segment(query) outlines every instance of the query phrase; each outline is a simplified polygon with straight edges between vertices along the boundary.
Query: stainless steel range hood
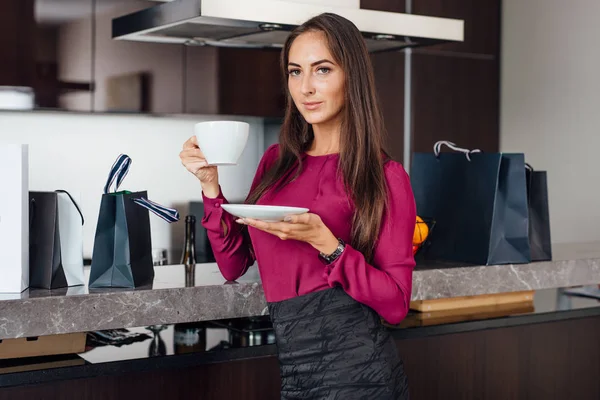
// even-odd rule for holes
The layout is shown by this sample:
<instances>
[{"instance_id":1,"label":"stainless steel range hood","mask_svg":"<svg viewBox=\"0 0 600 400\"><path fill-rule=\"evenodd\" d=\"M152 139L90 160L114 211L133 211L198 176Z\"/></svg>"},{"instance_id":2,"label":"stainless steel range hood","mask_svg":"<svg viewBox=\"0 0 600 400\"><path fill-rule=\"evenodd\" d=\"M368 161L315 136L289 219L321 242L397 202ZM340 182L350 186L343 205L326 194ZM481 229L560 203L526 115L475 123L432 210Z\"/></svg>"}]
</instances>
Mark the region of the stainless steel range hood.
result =
<instances>
[{"instance_id":1,"label":"stainless steel range hood","mask_svg":"<svg viewBox=\"0 0 600 400\"><path fill-rule=\"evenodd\" d=\"M308 19L323 12L330 12L338 14L352 21L362 33L370 52L386 51L463 40L463 20L359 9L359 0L327 0L328 6L321 5L327 1L303 0L175 0L113 19L112 24L112 39L138 41L236 47L282 47L290 31Z\"/></svg>"}]
</instances>

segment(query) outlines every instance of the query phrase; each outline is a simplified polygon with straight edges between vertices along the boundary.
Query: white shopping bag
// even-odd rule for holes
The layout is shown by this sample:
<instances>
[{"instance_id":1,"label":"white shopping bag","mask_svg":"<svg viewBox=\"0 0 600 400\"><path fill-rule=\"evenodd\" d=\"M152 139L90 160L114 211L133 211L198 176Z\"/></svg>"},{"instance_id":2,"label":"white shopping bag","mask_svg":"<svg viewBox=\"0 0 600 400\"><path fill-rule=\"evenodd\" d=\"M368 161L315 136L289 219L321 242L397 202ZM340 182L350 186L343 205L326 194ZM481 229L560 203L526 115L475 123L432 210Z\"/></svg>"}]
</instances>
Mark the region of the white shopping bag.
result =
<instances>
[{"instance_id":1,"label":"white shopping bag","mask_svg":"<svg viewBox=\"0 0 600 400\"><path fill-rule=\"evenodd\" d=\"M29 187L28 172L28 146L24 144L12 145L0 144L0 289L0 293L20 293L29 287L29 217L28 194Z\"/></svg>"},{"instance_id":2,"label":"white shopping bag","mask_svg":"<svg viewBox=\"0 0 600 400\"><path fill-rule=\"evenodd\" d=\"M83 256L83 217L78 206L79 202L79 196L75 193L71 191L67 193L65 192L57 191L60 240L60 245L62 264L68 286L84 285L85 281L84 277Z\"/></svg>"}]
</instances>

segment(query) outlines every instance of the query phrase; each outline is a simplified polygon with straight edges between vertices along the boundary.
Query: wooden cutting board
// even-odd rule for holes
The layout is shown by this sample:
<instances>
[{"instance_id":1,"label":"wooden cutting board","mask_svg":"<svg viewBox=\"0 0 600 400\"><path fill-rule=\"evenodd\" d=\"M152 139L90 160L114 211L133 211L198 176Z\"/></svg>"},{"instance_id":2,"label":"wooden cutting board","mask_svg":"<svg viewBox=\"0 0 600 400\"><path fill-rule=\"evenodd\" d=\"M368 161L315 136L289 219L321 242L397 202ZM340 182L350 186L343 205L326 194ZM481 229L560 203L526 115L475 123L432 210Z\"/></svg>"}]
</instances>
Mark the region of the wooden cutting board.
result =
<instances>
[{"instance_id":1,"label":"wooden cutting board","mask_svg":"<svg viewBox=\"0 0 600 400\"><path fill-rule=\"evenodd\" d=\"M496 318L533 312L534 308L533 301L527 302L486 306L470 307L462 309L456 309L435 311L417 312L410 312L407 316L397 327L403 328L407 327L428 326L453 323L461 322L482 320Z\"/></svg>"},{"instance_id":2,"label":"wooden cutting board","mask_svg":"<svg viewBox=\"0 0 600 400\"><path fill-rule=\"evenodd\" d=\"M435 311L467 308L506 304L510 304L533 301L534 291L520 291L516 292L512 292L493 294L436 299L428 300L419 300L411 301L410 305L410 309L417 311Z\"/></svg>"},{"instance_id":3,"label":"wooden cutting board","mask_svg":"<svg viewBox=\"0 0 600 400\"><path fill-rule=\"evenodd\" d=\"M77 333L61 334L27 338L5 339L0 341L0 360L5 359L42 356L64 354L75 354L85 351L85 347L87 334L85 333Z\"/></svg>"}]
</instances>

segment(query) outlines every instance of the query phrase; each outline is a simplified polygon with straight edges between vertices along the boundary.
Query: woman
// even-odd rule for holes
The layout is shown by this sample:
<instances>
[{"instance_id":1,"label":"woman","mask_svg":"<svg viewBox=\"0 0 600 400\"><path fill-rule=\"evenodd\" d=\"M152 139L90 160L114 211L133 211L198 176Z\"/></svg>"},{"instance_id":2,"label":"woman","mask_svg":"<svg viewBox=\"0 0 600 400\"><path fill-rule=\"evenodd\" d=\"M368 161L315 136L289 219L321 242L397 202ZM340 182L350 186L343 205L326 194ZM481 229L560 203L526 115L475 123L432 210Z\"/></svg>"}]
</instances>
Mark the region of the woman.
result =
<instances>
[{"instance_id":1,"label":"woman","mask_svg":"<svg viewBox=\"0 0 600 400\"><path fill-rule=\"evenodd\" d=\"M306 207L311 212L287 218L284 222L270 223L249 219L235 219L219 206L227 202L220 189L216 167L208 166L194 137L187 141L180 156L187 169L198 177L202 186L205 214L201 223L206 229L220 269L226 280L236 280L257 260L276 336L282 382L281 399L408 399L407 381L393 341L381 324L379 316L393 324L400 322L408 312L414 263L412 244L416 215L414 200L407 174L399 163L389 160L382 148L384 126L377 101L371 64L362 36L352 22L333 14L322 14L308 21L292 32L282 51L282 65L287 85L287 106L278 144L268 148L260 162L246 203Z\"/></svg>"}]
</instances>

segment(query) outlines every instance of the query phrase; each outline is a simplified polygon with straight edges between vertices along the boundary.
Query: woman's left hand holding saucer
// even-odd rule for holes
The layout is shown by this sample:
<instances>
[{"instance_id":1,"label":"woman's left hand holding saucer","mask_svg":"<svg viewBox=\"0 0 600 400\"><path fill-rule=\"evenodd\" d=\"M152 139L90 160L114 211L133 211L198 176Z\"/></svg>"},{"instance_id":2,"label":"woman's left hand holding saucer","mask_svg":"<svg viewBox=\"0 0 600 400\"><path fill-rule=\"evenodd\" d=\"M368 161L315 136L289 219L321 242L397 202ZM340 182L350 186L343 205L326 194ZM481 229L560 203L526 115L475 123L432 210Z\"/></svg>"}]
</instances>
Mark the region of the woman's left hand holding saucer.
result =
<instances>
[{"instance_id":1,"label":"woman's left hand holding saucer","mask_svg":"<svg viewBox=\"0 0 600 400\"><path fill-rule=\"evenodd\" d=\"M247 225L278 237L283 240L296 240L308 243L320 252L327 254L331 254L338 247L338 240L317 214L311 213L305 213L303 214L287 216L282 222L268 222L250 218L241 218L236 220L238 223Z\"/></svg>"}]
</instances>

